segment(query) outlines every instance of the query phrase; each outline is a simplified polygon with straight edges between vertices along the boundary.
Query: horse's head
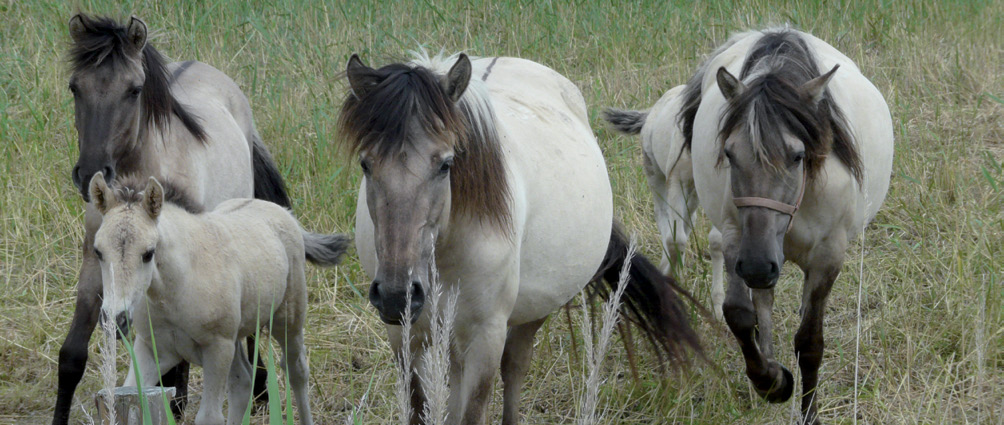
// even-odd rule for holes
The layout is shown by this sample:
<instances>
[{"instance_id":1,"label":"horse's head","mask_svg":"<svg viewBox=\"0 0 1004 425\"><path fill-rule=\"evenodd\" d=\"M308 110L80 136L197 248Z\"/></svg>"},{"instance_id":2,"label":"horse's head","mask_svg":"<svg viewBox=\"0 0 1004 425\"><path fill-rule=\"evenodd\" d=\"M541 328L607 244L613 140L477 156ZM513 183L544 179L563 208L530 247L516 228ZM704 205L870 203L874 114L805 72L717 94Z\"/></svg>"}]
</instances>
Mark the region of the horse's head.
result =
<instances>
[{"instance_id":1,"label":"horse's head","mask_svg":"<svg viewBox=\"0 0 1004 425\"><path fill-rule=\"evenodd\" d=\"M783 243L813 171L822 161L829 147L820 145L830 138L817 107L836 68L796 87L773 73L753 78L748 86L721 67L717 74L718 87L728 103L722 122L720 137L722 141L720 162L728 161L733 201L738 208L741 237L734 269L750 288L771 288L776 282L784 260Z\"/></svg>"},{"instance_id":2,"label":"horse's head","mask_svg":"<svg viewBox=\"0 0 1004 425\"><path fill-rule=\"evenodd\" d=\"M102 279L102 315L105 320L114 319L122 332L126 333L135 308L144 298L156 272L154 259L156 247L160 239L157 223L164 201L164 189L152 176L141 192L127 187L117 190L110 189L99 171L90 182L89 193L95 206L102 215L102 223L95 235L94 252L100 263Z\"/></svg>"},{"instance_id":3,"label":"horse's head","mask_svg":"<svg viewBox=\"0 0 1004 425\"><path fill-rule=\"evenodd\" d=\"M100 171L110 182L116 174L116 160L128 154L138 139L142 115L141 100L146 78L144 70L143 52L147 39L147 27L140 19L133 17L126 28L109 19L94 19L78 14L69 21L69 31L73 41L70 58L73 70L68 89L73 93L75 112L75 125L78 135L79 158L72 172L72 178L85 200L89 200L87 190L92 176Z\"/></svg>"},{"instance_id":4,"label":"horse's head","mask_svg":"<svg viewBox=\"0 0 1004 425\"><path fill-rule=\"evenodd\" d=\"M471 74L471 62L462 53L446 75L440 77L427 69L410 65L396 64L377 69L367 67L354 54L347 65L347 75L351 88L341 114L342 129L357 155L364 175L363 188L369 214L374 224L378 269L369 291L369 299L385 322L398 325L409 307L412 321L417 320L421 312L429 282L435 241L449 220L451 212L451 174L463 119L456 104L467 87Z\"/></svg>"}]
</instances>

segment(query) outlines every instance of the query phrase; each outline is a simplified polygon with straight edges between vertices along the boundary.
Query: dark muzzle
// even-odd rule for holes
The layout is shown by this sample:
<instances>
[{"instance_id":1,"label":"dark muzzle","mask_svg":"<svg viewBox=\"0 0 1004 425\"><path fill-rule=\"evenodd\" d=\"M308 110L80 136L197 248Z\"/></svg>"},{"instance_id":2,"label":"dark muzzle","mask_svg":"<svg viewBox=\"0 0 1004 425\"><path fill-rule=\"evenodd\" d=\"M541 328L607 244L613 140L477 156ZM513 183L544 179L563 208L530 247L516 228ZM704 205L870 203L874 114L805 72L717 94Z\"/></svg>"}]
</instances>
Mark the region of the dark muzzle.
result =
<instances>
[{"instance_id":1,"label":"dark muzzle","mask_svg":"<svg viewBox=\"0 0 1004 425\"><path fill-rule=\"evenodd\" d=\"M421 283L415 280L411 284L409 290L397 290L391 285L374 280L371 285L369 293L369 300L379 313L381 320L388 324L395 325L401 325L409 304L408 300L410 291L410 323L415 323L423 310L425 295Z\"/></svg>"}]
</instances>

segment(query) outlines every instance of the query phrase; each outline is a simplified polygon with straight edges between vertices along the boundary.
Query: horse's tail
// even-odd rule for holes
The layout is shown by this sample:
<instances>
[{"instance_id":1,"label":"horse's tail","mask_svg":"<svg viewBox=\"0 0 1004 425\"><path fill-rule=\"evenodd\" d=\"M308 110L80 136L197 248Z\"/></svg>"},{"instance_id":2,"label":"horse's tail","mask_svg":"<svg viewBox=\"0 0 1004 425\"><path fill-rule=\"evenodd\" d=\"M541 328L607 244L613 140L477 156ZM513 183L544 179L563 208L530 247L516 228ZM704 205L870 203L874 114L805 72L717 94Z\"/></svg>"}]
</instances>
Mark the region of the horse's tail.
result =
<instances>
[{"instance_id":1,"label":"horse's tail","mask_svg":"<svg viewBox=\"0 0 1004 425\"><path fill-rule=\"evenodd\" d=\"M603 119L610 123L615 130L628 134L639 134L649 113L646 111L642 111L624 110L613 108L607 108L602 113Z\"/></svg>"},{"instance_id":2,"label":"horse's tail","mask_svg":"<svg viewBox=\"0 0 1004 425\"><path fill-rule=\"evenodd\" d=\"M256 132L253 137L252 150L253 182L254 186L254 198L269 201L277 204L286 208L291 208L291 204L281 175L276 165L267 148L263 143Z\"/></svg>"},{"instance_id":3,"label":"horse's tail","mask_svg":"<svg viewBox=\"0 0 1004 425\"><path fill-rule=\"evenodd\" d=\"M688 349L705 358L698 336L691 326L681 295L700 308L696 300L672 278L661 273L659 269L642 255L637 254L632 257L623 298L620 307L621 314L639 327L653 345L660 359L668 359L675 362L685 363ZM620 274L629 249L628 240L615 222L604 260L590 285L592 291L606 297L615 292L620 280Z\"/></svg>"},{"instance_id":4,"label":"horse's tail","mask_svg":"<svg viewBox=\"0 0 1004 425\"><path fill-rule=\"evenodd\" d=\"M337 265L348 249L352 242L352 238L345 234L319 234L310 232L303 230L302 234L304 242L305 254L306 259L312 263L319 266L330 266Z\"/></svg>"}]
</instances>

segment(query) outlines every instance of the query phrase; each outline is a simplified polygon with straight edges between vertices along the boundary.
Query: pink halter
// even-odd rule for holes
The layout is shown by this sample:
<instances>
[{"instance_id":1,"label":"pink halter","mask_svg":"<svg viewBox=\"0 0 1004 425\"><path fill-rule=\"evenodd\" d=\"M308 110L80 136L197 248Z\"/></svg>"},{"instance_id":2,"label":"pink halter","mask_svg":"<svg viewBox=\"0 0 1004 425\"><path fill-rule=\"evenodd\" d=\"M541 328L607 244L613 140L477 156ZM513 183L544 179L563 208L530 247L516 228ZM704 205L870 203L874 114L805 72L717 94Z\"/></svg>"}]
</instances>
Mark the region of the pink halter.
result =
<instances>
[{"instance_id":1,"label":"pink halter","mask_svg":"<svg viewBox=\"0 0 1004 425\"><path fill-rule=\"evenodd\" d=\"M803 177L798 197L793 206L769 198L753 197L734 197L733 202L737 208L748 207L761 207L766 208L780 212L789 216L789 223L786 230L786 234L790 230L793 224L794 215L799 208L802 202L808 178L808 173L807 168L804 168Z\"/></svg>"}]
</instances>

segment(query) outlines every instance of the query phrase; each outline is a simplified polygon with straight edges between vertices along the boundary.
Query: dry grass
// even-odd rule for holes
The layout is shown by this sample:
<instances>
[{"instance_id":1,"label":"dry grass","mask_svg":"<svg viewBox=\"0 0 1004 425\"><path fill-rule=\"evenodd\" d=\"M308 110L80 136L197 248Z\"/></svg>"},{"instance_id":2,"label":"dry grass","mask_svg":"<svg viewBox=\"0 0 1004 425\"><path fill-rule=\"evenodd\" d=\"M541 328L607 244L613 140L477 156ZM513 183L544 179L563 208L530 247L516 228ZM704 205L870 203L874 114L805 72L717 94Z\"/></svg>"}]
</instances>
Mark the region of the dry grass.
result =
<instances>
[{"instance_id":1,"label":"dry grass","mask_svg":"<svg viewBox=\"0 0 1004 425\"><path fill-rule=\"evenodd\" d=\"M888 98L897 131L897 149L890 195L862 244L856 244L830 299L826 323L827 343L820 390L822 418L828 423L854 423L856 392L858 423L1004 423L1004 273L998 253L1004 251L1004 103L1004 4L1000 1L769 1L645 2L612 5L606 2L510 2L493 4L470 1L320 3L288 0L244 3L167 1L133 5L91 0L70 4L0 0L0 393L0 423L47 423L55 397L57 354L73 311L83 206L68 177L77 153L63 54L68 40L65 24L76 9L122 17L137 13L158 33L156 43L169 57L207 61L234 77L250 98L259 128L288 181L296 213L309 229L351 231L359 173L353 161L337 153L334 124L345 86L339 75L350 53L359 51L371 64L399 56L418 44L481 55L514 55L537 60L572 78L583 90L614 182L616 213L640 239L642 254L658 258L656 232L637 139L618 136L601 125L598 113L605 106L644 107L689 76L701 56L737 30L790 22L829 41L852 58ZM383 328L364 297L367 279L352 259L336 270L309 269L310 309L307 327L314 414L319 423L387 423L395 418L395 368ZM708 353L725 374L699 366L686 373L661 378L643 354L640 383L630 379L622 346L612 343L599 395L605 423L786 423L792 420L790 405L774 406L758 401L746 381L733 339L717 325L698 322ZM543 326L521 404L527 423L572 423L583 384L583 353L573 354L568 324L558 315ZM794 367L790 342L796 326L801 275L790 267L777 287L775 323L780 362ZM707 221L701 218L687 255L682 282L708 303ZM88 408L99 383L97 343L76 400ZM500 391L492 400L492 418L499 419ZM856 311L859 283L862 287L860 316ZM202 383L193 376L196 397ZM75 407L74 421L85 418Z\"/></svg>"}]
</instances>

